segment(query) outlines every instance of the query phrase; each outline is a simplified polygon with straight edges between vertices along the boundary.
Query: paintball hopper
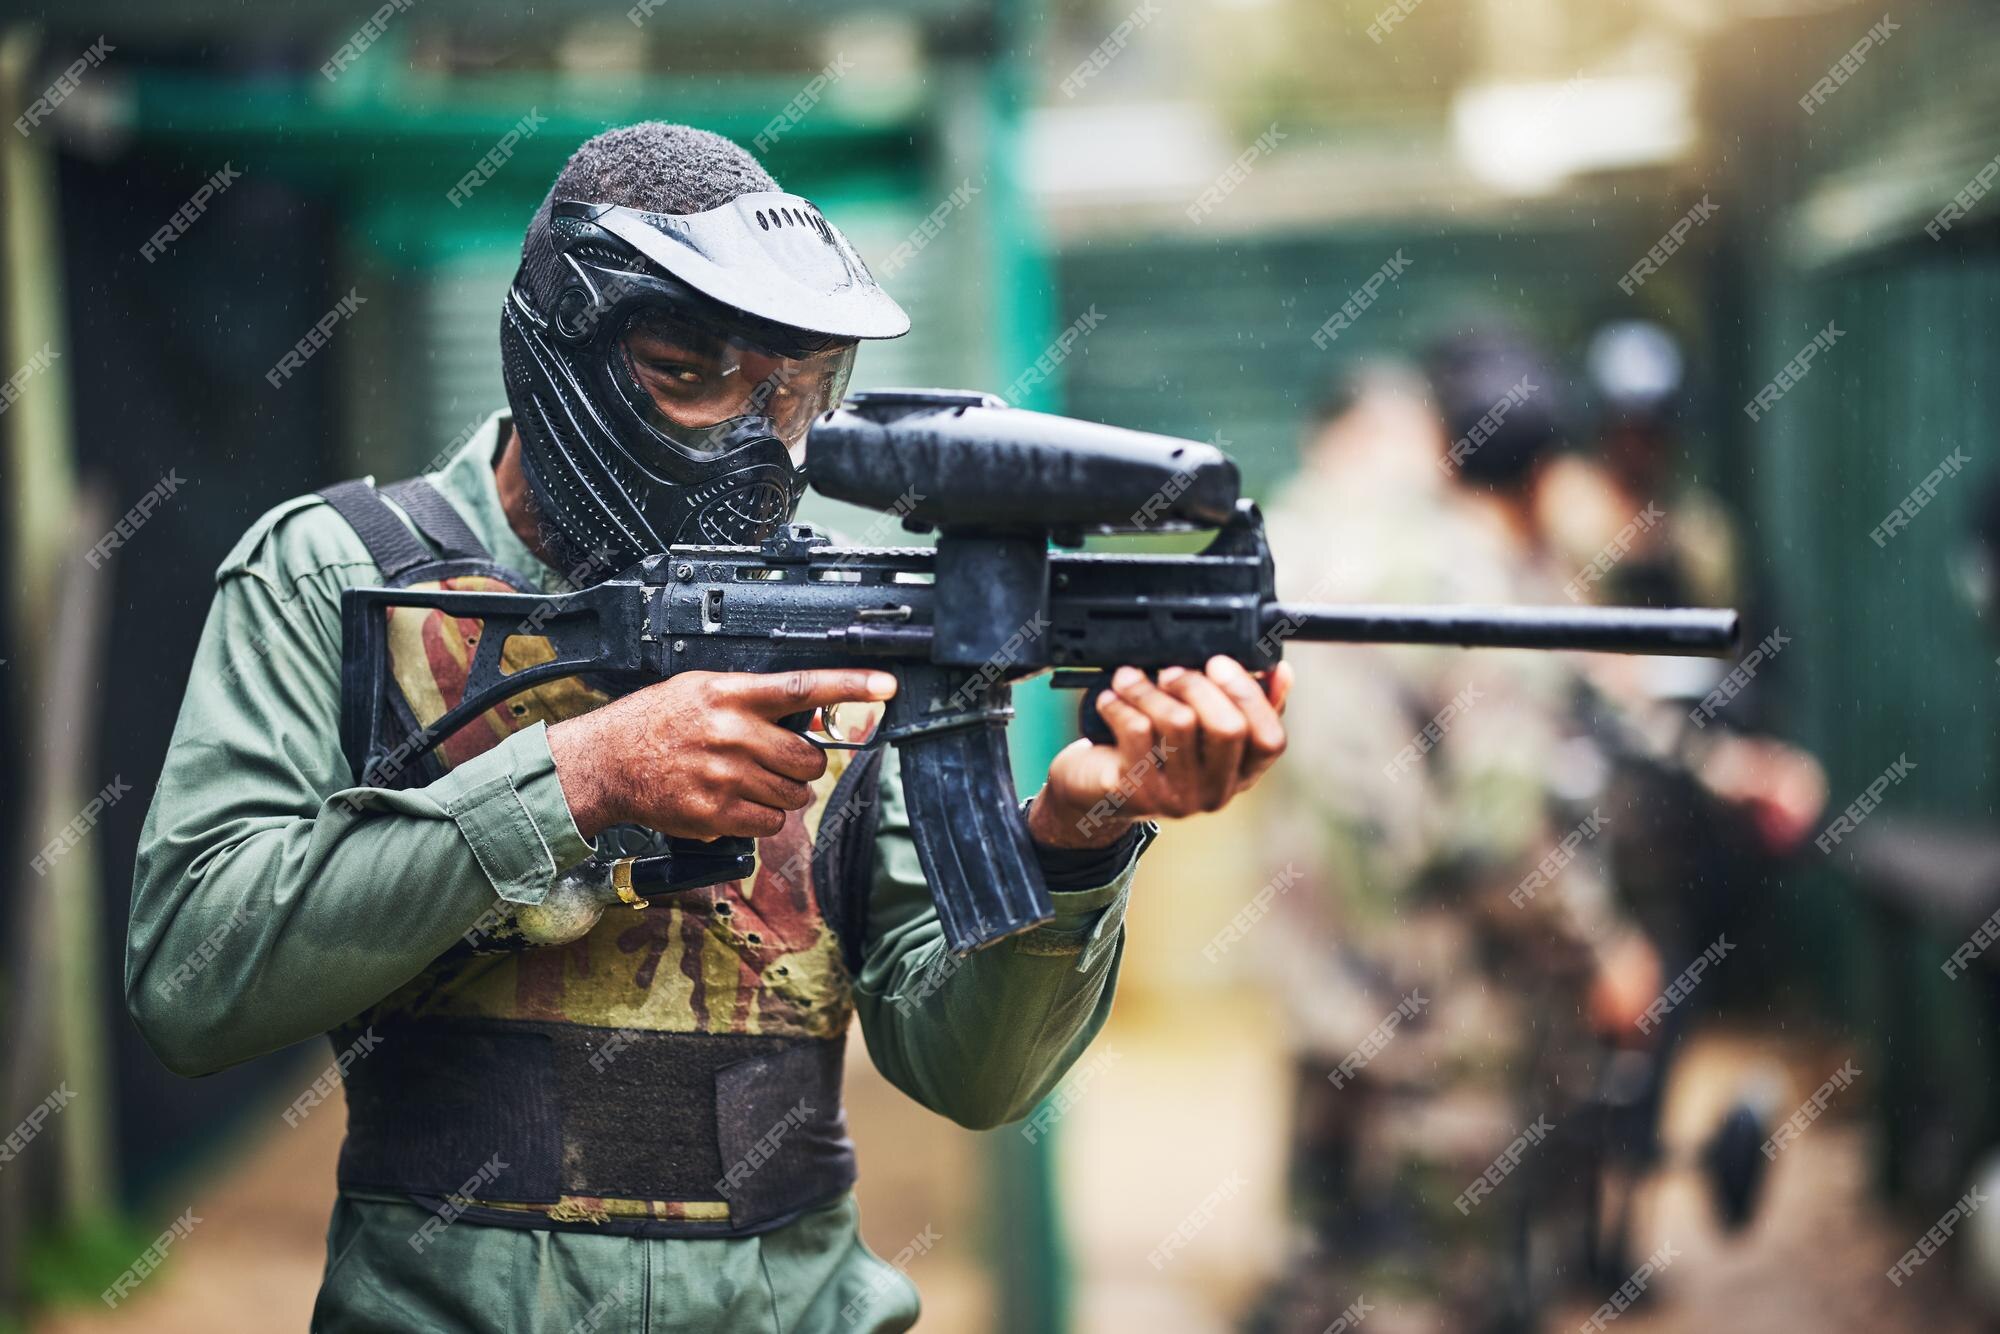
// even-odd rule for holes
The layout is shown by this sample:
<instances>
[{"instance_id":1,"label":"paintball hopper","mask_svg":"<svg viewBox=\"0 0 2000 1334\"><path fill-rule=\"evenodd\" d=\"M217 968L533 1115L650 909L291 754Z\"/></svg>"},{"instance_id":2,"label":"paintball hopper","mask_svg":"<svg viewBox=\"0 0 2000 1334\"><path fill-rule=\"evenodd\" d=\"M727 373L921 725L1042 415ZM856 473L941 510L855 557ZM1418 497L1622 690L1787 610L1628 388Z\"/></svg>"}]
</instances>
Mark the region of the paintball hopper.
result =
<instances>
[{"instance_id":1,"label":"paintball hopper","mask_svg":"<svg viewBox=\"0 0 2000 1334\"><path fill-rule=\"evenodd\" d=\"M913 525L949 530L1103 532L1223 526L1234 516L1239 496L1238 468L1220 449L1202 443L1009 407L995 395L974 391L894 389L857 393L818 420L810 433L806 467L812 488L831 498L900 515Z\"/></svg>"}]
</instances>

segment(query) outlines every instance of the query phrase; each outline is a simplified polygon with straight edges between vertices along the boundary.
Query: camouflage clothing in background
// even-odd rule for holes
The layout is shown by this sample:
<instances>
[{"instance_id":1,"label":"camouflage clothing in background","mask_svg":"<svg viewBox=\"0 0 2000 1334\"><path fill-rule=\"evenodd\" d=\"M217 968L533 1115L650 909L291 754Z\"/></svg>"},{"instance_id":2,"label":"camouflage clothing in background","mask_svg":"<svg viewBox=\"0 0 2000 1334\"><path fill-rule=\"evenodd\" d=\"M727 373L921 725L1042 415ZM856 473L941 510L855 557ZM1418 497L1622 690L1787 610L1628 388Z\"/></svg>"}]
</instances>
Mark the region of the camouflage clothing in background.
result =
<instances>
[{"instance_id":1,"label":"camouflage clothing in background","mask_svg":"<svg viewBox=\"0 0 2000 1334\"><path fill-rule=\"evenodd\" d=\"M1571 735L1575 666L1560 655L1408 646L1296 650L1302 673L1288 713L1295 763L1277 776L1266 799L1273 862L1304 867L1306 892L1285 896L1290 929L1265 933L1266 959L1290 1019L1299 1070L1292 1185L1304 1249L1256 1323L1267 1330L1320 1330L1361 1290L1382 1306L1381 1329L1481 1329L1505 1310L1521 1207L1550 1163L1540 1141L1583 1076L1568 1068L1591 1050L1579 1016L1594 951L1621 929L1598 868L1603 817L1588 801L1592 754ZM1269 510L1282 598L1358 602L1562 603L1558 580L1533 567L1502 527L1425 469L1384 467L1380 456L1307 469ZM1520 1160L1482 1199L1461 1198L1512 1144Z\"/></svg>"}]
</instances>

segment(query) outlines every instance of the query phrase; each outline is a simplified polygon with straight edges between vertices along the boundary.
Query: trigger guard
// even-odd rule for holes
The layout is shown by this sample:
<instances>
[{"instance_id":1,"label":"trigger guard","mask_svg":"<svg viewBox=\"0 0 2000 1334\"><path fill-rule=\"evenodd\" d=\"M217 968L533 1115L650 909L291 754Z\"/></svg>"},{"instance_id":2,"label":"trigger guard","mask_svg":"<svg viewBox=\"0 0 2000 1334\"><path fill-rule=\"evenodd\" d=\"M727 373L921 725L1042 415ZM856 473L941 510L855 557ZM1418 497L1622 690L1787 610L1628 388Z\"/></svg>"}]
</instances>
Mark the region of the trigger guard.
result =
<instances>
[{"instance_id":1,"label":"trigger guard","mask_svg":"<svg viewBox=\"0 0 2000 1334\"><path fill-rule=\"evenodd\" d=\"M811 729L811 714L807 715L805 724L798 729L798 735L823 752L832 751L849 751L858 752L876 749L886 740L886 729L879 721L868 740L861 742L840 740L831 734L835 724L826 707L815 710L829 734L823 737Z\"/></svg>"},{"instance_id":2,"label":"trigger guard","mask_svg":"<svg viewBox=\"0 0 2000 1334\"><path fill-rule=\"evenodd\" d=\"M806 732L801 734L808 743L823 751L864 751L877 748L884 740L882 730L878 728L875 735L865 742L850 742L821 737L811 732Z\"/></svg>"}]
</instances>

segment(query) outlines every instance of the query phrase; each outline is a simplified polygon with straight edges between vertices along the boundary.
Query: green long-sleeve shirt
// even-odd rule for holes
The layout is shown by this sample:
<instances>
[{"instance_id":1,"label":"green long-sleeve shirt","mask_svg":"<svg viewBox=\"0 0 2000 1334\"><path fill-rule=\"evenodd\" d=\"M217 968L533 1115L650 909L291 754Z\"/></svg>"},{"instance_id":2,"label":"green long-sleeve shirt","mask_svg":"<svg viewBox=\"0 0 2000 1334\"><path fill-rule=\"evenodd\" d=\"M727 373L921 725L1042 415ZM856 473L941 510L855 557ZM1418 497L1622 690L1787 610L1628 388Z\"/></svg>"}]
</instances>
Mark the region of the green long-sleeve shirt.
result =
<instances>
[{"instance_id":1,"label":"green long-sleeve shirt","mask_svg":"<svg viewBox=\"0 0 2000 1334\"><path fill-rule=\"evenodd\" d=\"M573 825L540 724L517 733L423 788L359 789L338 744L341 589L379 579L358 537L314 496L279 505L256 523L224 561L175 732L141 839L127 952L126 991L131 1014L161 1059L181 1074L201 1075L325 1032L404 986L500 900L531 905L593 849ZM419 1255L403 1244L425 1214L402 1202L344 1197L336 1213L317 1328L569 1329L596 1307L603 1328L758 1330L904 1328L916 1308L908 1285L861 1246L849 1197L759 1238L663 1241L456 1224ZM881 817L855 1004L869 1052L883 1075L925 1105L972 1128L1018 1119L1050 1090L1102 1025L1112 999L1134 854L1100 887L1056 894L1056 921L952 965L914 852L893 759L883 766ZM560 587L507 525L491 470L507 421L497 414L432 478L502 563Z\"/></svg>"}]
</instances>

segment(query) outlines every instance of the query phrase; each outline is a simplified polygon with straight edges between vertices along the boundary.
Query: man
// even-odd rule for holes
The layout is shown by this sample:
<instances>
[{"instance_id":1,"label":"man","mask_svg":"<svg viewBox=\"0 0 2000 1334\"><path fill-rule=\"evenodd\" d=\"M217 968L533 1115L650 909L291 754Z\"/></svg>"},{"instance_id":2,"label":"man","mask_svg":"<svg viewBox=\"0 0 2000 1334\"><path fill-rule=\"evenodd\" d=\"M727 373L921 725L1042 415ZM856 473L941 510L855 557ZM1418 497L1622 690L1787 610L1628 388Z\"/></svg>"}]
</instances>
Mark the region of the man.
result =
<instances>
[{"instance_id":1,"label":"man","mask_svg":"<svg viewBox=\"0 0 2000 1334\"><path fill-rule=\"evenodd\" d=\"M1545 545L1568 567L1566 578L1592 567L1573 581L1573 591L1586 600L1612 605L1673 606L1732 606L1741 600L1739 541L1727 509L1710 490L1686 477L1684 358L1678 341L1661 325L1637 319L1612 321L1592 333L1584 359L1598 412L1591 450L1552 459L1537 493L1537 517ZM1620 554L1607 571L1592 566L1599 555L1614 546Z\"/></svg>"},{"instance_id":2,"label":"man","mask_svg":"<svg viewBox=\"0 0 2000 1334\"><path fill-rule=\"evenodd\" d=\"M655 122L600 134L572 156L531 225L502 320L505 412L419 486L348 484L278 506L228 554L139 853L126 975L130 1010L163 1061L196 1076L332 1029L350 1106L318 1330L902 1330L916 1319L915 1291L860 1244L839 1091L840 1047L856 1013L877 1068L920 1102L972 1128L1021 1118L1060 1078L1104 1022L1119 962L1126 890L1155 818L1220 808L1278 757L1288 675L1261 683L1225 659L1200 672L1120 673L1098 702L1118 744L1079 742L1060 753L1026 815L1057 908L1054 921L961 960L950 958L913 850L893 754L849 766L839 799L826 757L778 720L890 696L895 678L873 671L682 675L609 700L589 682L557 682L490 712L388 787L361 787L341 743L341 588L389 581L552 591L601 579L669 543L758 542L792 515L807 425L841 396L858 338L899 336L909 323L829 222L726 139ZM387 632L404 738L464 688L470 632L451 618L420 612ZM755 875L645 902L620 874L664 839L757 838ZM583 878L627 903L562 930L522 931L555 886ZM1081 818L1139 774L1109 825ZM814 856L823 822L849 853Z\"/></svg>"},{"instance_id":3,"label":"man","mask_svg":"<svg viewBox=\"0 0 2000 1334\"><path fill-rule=\"evenodd\" d=\"M1742 665L1707 659L1598 658L1592 665L1592 685L1617 704L1627 742L1646 742L1631 758L1667 762L1629 767L1634 791L1621 793L1638 815L1621 849L1645 852L1621 867L1620 882L1660 928L1678 917L1696 952L1717 934L1743 886L1762 882L1763 861L1792 853L1815 829L1826 795L1824 774L1814 757L1773 737L1749 733L1759 701L1736 699ZM1677 473L1684 391L1681 347L1663 327L1645 320L1619 320L1593 333L1585 362L1600 407L1595 451L1551 459L1535 487L1534 512L1539 545L1565 577L1565 591L1584 601L1643 606L1730 606L1742 601L1739 543L1726 508L1707 488ZM1769 696L1759 669L1786 640L1780 624L1768 650L1749 649L1749 694ZM1712 896L1697 925L1681 910L1696 883ZM1712 798L1729 807L1719 830Z\"/></svg>"},{"instance_id":4,"label":"man","mask_svg":"<svg viewBox=\"0 0 2000 1334\"><path fill-rule=\"evenodd\" d=\"M1302 1244L1250 1324L1261 1334L1316 1334L1364 1292L1408 1330L1492 1333L1533 1329L1538 1295L1527 1290L1519 1246L1525 1219L1549 1211L1547 1176L1575 1163L1564 1145L1540 1143L1560 1126L1596 1029L1625 1032L1658 988L1652 951L1616 908L1600 865L1610 816L1588 789L1593 760L1570 716L1577 667L1563 655L1353 646L1325 655L1288 718L1297 746L1324 761L1308 780L1279 783L1267 792L1272 862L1306 867L1308 890L1282 899L1293 928L1264 937L1294 1043L1296 1085L1290 1186ZM1423 370L1372 366L1353 376L1318 415L1299 479L1271 505L1269 529L1285 598L1388 603L1562 603L1532 541L1529 496L1557 433L1556 385L1546 364L1515 338L1473 332L1438 345Z\"/></svg>"}]
</instances>

